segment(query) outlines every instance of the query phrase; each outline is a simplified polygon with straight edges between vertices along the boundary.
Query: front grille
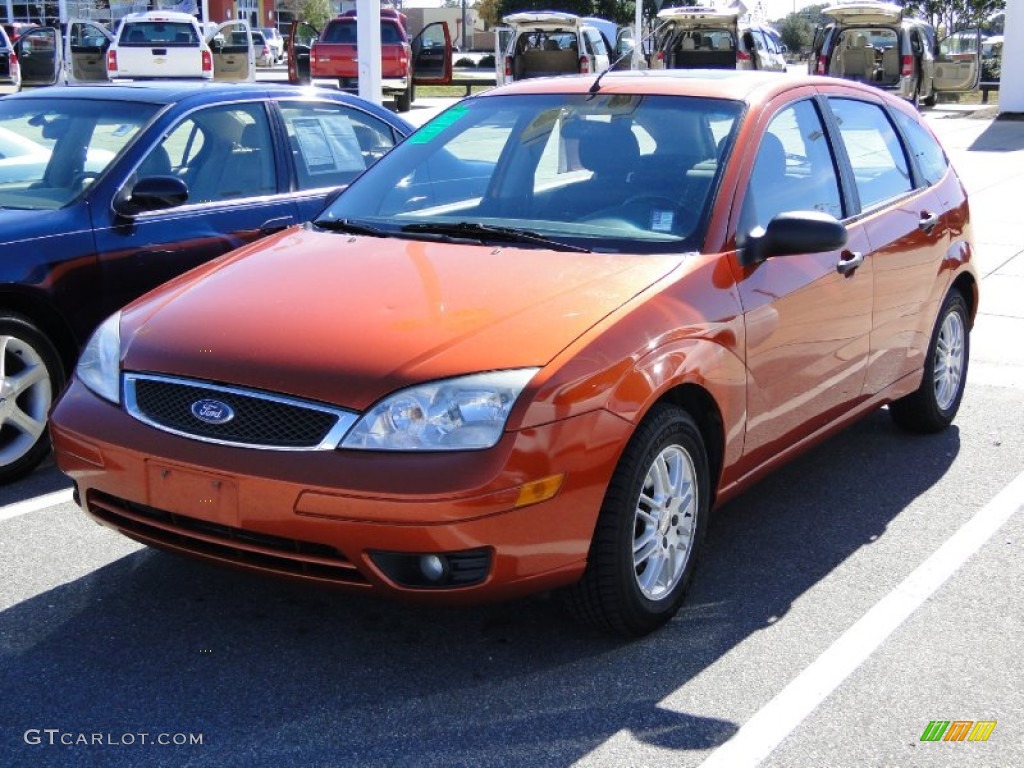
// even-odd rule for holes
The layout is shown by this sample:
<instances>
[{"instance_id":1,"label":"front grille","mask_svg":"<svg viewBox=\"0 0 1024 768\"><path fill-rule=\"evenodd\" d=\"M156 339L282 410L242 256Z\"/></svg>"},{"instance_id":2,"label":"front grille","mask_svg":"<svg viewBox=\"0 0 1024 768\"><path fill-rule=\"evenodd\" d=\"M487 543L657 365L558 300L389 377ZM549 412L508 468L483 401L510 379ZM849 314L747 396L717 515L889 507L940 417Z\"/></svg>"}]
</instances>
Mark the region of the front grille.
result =
<instances>
[{"instance_id":1,"label":"front grille","mask_svg":"<svg viewBox=\"0 0 1024 768\"><path fill-rule=\"evenodd\" d=\"M128 373L125 377L126 406L130 415L155 427L194 439L247 447L292 450L334 449L344 432L355 422L355 414L319 404L262 392L170 377ZM194 405L203 401L214 401L229 408L233 416L221 424L202 420L193 414Z\"/></svg>"},{"instance_id":2,"label":"front grille","mask_svg":"<svg viewBox=\"0 0 1024 768\"><path fill-rule=\"evenodd\" d=\"M255 532L198 519L131 502L98 492L88 494L88 509L95 517L143 543L218 561L284 575L351 585L368 585L367 580L343 554L332 546Z\"/></svg>"}]
</instances>

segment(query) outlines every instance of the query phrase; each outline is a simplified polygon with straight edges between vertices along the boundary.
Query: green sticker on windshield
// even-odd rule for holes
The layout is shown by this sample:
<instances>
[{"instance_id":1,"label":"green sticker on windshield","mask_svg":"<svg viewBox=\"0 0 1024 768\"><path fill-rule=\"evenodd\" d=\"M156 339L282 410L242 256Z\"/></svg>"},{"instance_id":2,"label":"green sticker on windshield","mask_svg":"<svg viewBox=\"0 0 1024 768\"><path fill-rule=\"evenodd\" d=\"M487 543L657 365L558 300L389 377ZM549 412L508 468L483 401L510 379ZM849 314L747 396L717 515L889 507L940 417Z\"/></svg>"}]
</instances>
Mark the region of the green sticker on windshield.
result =
<instances>
[{"instance_id":1,"label":"green sticker on windshield","mask_svg":"<svg viewBox=\"0 0 1024 768\"><path fill-rule=\"evenodd\" d=\"M454 123L463 117L467 109L465 105L458 104L441 114L425 125L410 137L409 143L418 144L428 143Z\"/></svg>"}]
</instances>

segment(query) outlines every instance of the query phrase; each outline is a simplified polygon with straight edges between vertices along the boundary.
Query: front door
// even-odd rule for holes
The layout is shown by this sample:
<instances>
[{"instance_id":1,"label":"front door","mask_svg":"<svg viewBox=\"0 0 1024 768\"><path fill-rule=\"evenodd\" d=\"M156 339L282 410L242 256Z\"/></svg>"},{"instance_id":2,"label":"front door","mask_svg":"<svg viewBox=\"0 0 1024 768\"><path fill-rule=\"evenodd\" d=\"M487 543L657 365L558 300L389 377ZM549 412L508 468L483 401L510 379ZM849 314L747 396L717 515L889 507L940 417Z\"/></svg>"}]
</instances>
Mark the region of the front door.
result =
<instances>
[{"instance_id":1,"label":"front door","mask_svg":"<svg viewBox=\"0 0 1024 768\"><path fill-rule=\"evenodd\" d=\"M299 221L284 162L276 150L266 106L261 103L236 103L197 110L162 129L163 140L148 149L128 176L111 182L120 185L119 199L130 196L132 186L142 177L173 176L185 182L190 195L182 205L131 215L118 214L108 206L93 210L96 244L101 257L104 291L112 300L127 300L192 267Z\"/></svg>"},{"instance_id":2,"label":"front door","mask_svg":"<svg viewBox=\"0 0 1024 768\"><path fill-rule=\"evenodd\" d=\"M52 85L57 82L63 61L61 37L57 29L50 27L39 27L26 32L14 43L14 49L18 59L21 76L21 88Z\"/></svg>"},{"instance_id":3,"label":"front door","mask_svg":"<svg viewBox=\"0 0 1024 768\"><path fill-rule=\"evenodd\" d=\"M980 81L981 67L981 39L980 30L976 29L972 32L960 32L940 41L934 63L933 86L935 92L964 92L976 89Z\"/></svg>"},{"instance_id":4,"label":"front door","mask_svg":"<svg viewBox=\"0 0 1024 768\"><path fill-rule=\"evenodd\" d=\"M209 41L213 63L213 77L214 81L235 82L255 81L255 53L250 29L248 23L242 20L235 20L221 23Z\"/></svg>"},{"instance_id":5,"label":"front door","mask_svg":"<svg viewBox=\"0 0 1024 768\"><path fill-rule=\"evenodd\" d=\"M95 82L106 82L108 78L106 66L106 55L113 39L112 35L96 22L72 20L68 24L68 31L65 41L65 80L70 83Z\"/></svg>"},{"instance_id":6,"label":"front door","mask_svg":"<svg viewBox=\"0 0 1024 768\"><path fill-rule=\"evenodd\" d=\"M319 30L308 23L303 21L297 21L292 25L289 37L288 76L289 82L293 84L309 84L311 80L310 57L312 45L319 37Z\"/></svg>"},{"instance_id":7,"label":"front door","mask_svg":"<svg viewBox=\"0 0 1024 768\"><path fill-rule=\"evenodd\" d=\"M450 32L446 22L435 22L426 26L411 42L413 65L413 82L418 85L445 85L452 81L452 46Z\"/></svg>"},{"instance_id":8,"label":"front door","mask_svg":"<svg viewBox=\"0 0 1024 768\"><path fill-rule=\"evenodd\" d=\"M859 263L870 248L862 226L849 221L847 246L837 251L776 257L743 269L738 285L746 324L746 359L748 371L748 427L745 452L749 470L772 457L780 448L815 432L854 406L862 396L869 346L873 289L870 262ZM743 235L768 224L777 214L789 211L821 211L842 220L846 217L833 155L818 107L811 98L781 108L768 124L758 144L737 227L737 241L742 249Z\"/></svg>"}]
</instances>

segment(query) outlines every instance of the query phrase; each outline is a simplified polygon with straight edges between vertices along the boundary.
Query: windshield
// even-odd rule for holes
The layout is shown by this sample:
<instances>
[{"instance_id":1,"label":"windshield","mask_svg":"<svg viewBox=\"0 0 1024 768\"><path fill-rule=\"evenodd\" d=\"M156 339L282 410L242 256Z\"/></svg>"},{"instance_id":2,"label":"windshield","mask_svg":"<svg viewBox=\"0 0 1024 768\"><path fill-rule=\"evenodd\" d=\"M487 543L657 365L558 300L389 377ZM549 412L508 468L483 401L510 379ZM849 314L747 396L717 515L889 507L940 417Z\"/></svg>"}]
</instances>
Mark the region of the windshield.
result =
<instances>
[{"instance_id":1,"label":"windshield","mask_svg":"<svg viewBox=\"0 0 1024 768\"><path fill-rule=\"evenodd\" d=\"M136 134L158 109L160 105L84 99L9 99L0 99L0 208L30 209L57 209L76 198L102 174L118 153Z\"/></svg>"},{"instance_id":2,"label":"windshield","mask_svg":"<svg viewBox=\"0 0 1024 768\"><path fill-rule=\"evenodd\" d=\"M733 101L669 96L556 94L490 97L465 100L437 117L382 159L323 212L317 223L330 228L361 227L385 235L497 241L511 229L527 232L531 238L515 240L542 248L547 240L573 248L605 252L654 253L693 250L699 247L720 175L719 158L726 156L743 105Z\"/></svg>"}]
</instances>

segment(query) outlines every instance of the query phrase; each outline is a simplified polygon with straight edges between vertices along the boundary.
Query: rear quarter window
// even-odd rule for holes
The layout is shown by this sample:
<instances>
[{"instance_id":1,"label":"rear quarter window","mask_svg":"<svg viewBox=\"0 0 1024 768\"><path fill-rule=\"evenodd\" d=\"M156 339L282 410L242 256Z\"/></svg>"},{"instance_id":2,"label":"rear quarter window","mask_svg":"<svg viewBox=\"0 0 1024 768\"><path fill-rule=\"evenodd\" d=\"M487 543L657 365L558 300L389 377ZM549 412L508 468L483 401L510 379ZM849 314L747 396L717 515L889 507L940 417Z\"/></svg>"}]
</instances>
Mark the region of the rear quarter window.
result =
<instances>
[{"instance_id":1,"label":"rear quarter window","mask_svg":"<svg viewBox=\"0 0 1024 768\"><path fill-rule=\"evenodd\" d=\"M925 182L929 185L933 185L939 182L944 176L948 167L948 160L943 150L933 136L922 126L910 116L900 113L896 113L896 122L906 139L909 150Z\"/></svg>"}]
</instances>

